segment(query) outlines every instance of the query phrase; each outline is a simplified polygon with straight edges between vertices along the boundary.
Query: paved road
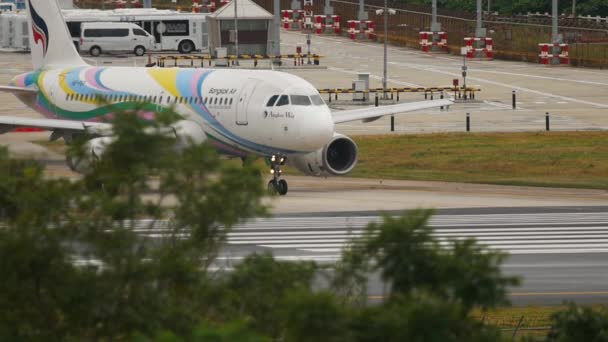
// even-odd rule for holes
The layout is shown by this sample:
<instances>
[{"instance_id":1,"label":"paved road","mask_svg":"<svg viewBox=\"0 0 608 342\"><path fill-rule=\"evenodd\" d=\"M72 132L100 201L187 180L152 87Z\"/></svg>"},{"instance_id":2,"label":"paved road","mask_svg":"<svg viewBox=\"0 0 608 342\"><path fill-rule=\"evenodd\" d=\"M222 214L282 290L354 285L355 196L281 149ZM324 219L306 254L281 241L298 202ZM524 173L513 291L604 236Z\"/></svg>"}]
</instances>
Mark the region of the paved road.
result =
<instances>
[{"instance_id":1,"label":"paved road","mask_svg":"<svg viewBox=\"0 0 608 342\"><path fill-rule=\"evenodd\" d=\"M445 244L448 239L459 239L472 237L491 248L509 252L511 256L503 267L506 274L522 276L523 282L521 287L512 291L511 298L516 305L528 305L532 304L555 305L567 300L583 303L608 303L608 212L604 208L596 212L510 213L498 214L491 210L481 214L439 214L430 221L440 241ZM349 239L360 235L365 225L380 218L373 216L359 216L345 217L282 218L262 221L238 228L230 235L229 244L250 248L254 246L270 249L282 259L311 259L321 262L330 262L339 258L340 250ZM371 281L370 295L374 300L382 296L383 285L376 279Z\"/></svg>"},{"instance_id":2,"label":"paved road","mask_svg":"<svg viewBox=\"0 0 608 342\"><path fill-rule=\"evenodd\" d=\"M442 244L448 244L450 239L474 238L491 248L507 252L511 255L503 267L506 274L522 276L523 286L512 290L511 297L516 305L540 304L547 305L560 304L567 299L583 303L608 303L608 207L593 207L565 208L556 207L552 208L512 208L460 209L442 210L429 221ZM382 218L376 213L350 213L301 214L259 219L237 226L228 236L228 245L221 254L219 267L230 267L253 252L271 251L278 259L291 261L300 260L312 260L324 264L332 263L339 259L342 248L353 238L359 237L370 222L378 222ZM377 279L371 279L369 292L372 300L381 299L383 286ZM145 234L163 235L161 230L141 232Z\"/></svg>"}]
</instances>

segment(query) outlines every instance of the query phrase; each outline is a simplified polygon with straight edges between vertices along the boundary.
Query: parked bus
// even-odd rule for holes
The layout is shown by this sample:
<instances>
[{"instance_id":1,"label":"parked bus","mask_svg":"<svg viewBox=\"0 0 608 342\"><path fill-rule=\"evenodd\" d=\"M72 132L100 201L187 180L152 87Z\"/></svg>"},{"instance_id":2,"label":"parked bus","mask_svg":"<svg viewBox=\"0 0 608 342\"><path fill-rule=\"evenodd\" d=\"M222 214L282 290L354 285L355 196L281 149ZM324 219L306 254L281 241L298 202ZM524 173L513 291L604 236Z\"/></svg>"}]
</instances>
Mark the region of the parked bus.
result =
<instances>
[{"instance_id":1,"label":"parked bus","mask_svg":"<svg viewBox=\"0 0 608 342\"><path fill-rule=\"evenodd\" d=\"M68 27L77 47L81 36L81 24L85 22L121 22L134 23L140 26L154 37L156 50L177 51L187 54L196 51L209 54L209 31L207 17L211 14L205 13L182 13L168 10L146 9L119 9L110 11L96 10L63 10Z\"/></svg>"},{"instance_id":2,"label":"parked bus","mask_svg":"<svg viewBox=\"0 0 608 342\"><path fill-rule=\"evenodd\" d=\"M5 12L14 12L16 9L16 5L13 3L4 2L0 2L0 13Z\"/></svg>"}]
</instances>

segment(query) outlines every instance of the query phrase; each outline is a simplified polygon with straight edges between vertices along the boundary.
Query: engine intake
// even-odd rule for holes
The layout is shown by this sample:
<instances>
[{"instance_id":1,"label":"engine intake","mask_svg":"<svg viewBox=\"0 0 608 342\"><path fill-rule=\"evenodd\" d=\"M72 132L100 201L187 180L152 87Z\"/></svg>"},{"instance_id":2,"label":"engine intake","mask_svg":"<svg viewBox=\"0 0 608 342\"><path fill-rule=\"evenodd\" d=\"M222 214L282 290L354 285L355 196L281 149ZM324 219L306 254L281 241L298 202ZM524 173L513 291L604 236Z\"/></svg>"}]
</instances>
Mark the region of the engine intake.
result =
<instances>
[{"instance_id":1,"label":"engine intake","mask_svg":"<svg viewBox=\"0 0 608 342\"><path fill-rule=\"evenodd\" d=\"M335 134L331 141L323 148L317 151L305 155L287 158L289 165L308 175L322 177L335 176L339 176L347 174L355 167L358 159L358 148L355 142L348 137L340 134Z\"/></svg>"}]
</instances>

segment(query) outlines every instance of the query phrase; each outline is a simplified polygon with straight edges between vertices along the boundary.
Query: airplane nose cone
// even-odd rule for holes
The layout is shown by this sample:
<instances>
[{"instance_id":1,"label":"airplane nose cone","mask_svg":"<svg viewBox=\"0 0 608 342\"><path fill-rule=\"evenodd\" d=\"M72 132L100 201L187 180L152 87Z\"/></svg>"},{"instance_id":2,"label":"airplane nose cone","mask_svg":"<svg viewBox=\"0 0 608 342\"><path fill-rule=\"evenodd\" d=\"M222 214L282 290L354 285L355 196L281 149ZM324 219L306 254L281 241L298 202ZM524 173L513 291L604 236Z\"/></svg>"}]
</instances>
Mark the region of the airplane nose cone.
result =
<instances>
[{"instance_id":1,"label":"airplane nose cone","mask_svg":"<svg viewBox=\"0 0 608 342\"><path fill-rule=\"evenodd\" d=\"M317 150L323 147L330 141L334 134L335 130L333 119L329 110L330 109L325 109L316 113L314 122L313 120L309 128L308 139L306 139L310 141L310 149Z\"/></svg>"}]
</instances>

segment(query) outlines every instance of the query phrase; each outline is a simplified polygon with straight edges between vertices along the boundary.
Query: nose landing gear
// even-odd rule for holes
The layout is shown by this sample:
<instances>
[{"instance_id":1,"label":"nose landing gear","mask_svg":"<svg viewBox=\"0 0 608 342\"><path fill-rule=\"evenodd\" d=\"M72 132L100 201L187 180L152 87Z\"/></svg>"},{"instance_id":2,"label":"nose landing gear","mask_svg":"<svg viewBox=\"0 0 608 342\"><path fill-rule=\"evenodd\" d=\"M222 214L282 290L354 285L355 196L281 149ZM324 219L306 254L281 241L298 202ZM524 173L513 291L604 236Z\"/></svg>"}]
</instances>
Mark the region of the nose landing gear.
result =
<instances>
[{"instance_id":1,"label":"nose landing gear","mask_svg":"<svg viewBox=\"0 0 608 342\"><path fill-rule=\"evenodd\" d=\"M288 185L286 181L281 178L282 173L281 166L285 165L286 157L282 156L274 155L270 158L271 171L270 172L273 177L273 179L269 181L268 185L268 189L269 193L273 194L277 194L283 196L287 194L288 190Z\"/></svg>"}]
</instances>

